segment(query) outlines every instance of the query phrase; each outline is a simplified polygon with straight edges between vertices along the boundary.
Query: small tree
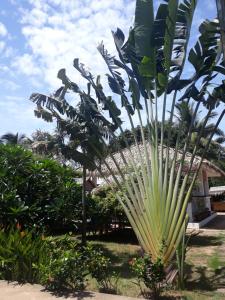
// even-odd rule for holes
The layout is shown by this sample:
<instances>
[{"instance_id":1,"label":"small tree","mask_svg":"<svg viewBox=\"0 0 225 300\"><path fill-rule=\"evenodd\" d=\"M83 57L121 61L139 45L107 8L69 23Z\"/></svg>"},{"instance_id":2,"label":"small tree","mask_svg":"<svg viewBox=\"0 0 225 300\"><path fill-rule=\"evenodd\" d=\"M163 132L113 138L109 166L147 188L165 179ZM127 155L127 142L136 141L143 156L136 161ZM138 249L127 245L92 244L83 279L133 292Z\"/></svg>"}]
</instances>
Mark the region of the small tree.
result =
<instances>
[{"instance_id":1,"label":"small tree","mask_svg":"<svg viewBox=\"0 0 225 300\"><path fill-rule=\"evenodd\" d=\"M44 119L49 122L55 119L57 123L57 130L67 136L67 142L63 142L60 146L61 148L61 152L66 159L71 159L82 166L83 170L83 189L82 194L83 218L82 240L85 245L86 241L86 184L87 170L94 170L96 167L96 161L100 161L105 156L108 143L116 127L105 118L100 112L96 100L91 96L90 83L87 87L87 92L81 91L77 84L73 82L67 77L65 69L61 69L58 73L58 78L62 80L63 86L61 87L50 97L40 94L34 94L30 96L32 100L37 103L37 108L35 111L35 115ZM76 107L72 107L65 99L65 96L68 91L74 92L80 99ZM93 83L93 76L77 63L77 68L79 68L85 78L89 78ZM52 107L45 110L42 106L48 103Z\"/></svg>"}]
</instances>

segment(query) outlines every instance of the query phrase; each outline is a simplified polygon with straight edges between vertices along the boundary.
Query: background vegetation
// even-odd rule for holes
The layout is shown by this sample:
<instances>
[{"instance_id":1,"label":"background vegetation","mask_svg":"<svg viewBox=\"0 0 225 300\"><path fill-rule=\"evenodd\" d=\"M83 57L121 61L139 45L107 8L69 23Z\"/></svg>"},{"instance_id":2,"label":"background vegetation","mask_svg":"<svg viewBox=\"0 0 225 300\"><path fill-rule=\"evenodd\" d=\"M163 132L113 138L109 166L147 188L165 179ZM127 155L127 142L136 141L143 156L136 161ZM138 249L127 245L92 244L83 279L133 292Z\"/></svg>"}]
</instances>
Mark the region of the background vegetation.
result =
<instances>
[{"instance_id":1,"label":"background vegetation","mask_svg":"<svg viewBox=\"0 0 225 300\"><path fill-rule=\"evenodd\" d=\"M34 156L31 151L25 149L19 146L7 145L0 145L0 188L1 192L0 205L0 224L5 227L9 225L18 223L27 228L37 227L40 231L63 229L75 229L75 223L79 218L81 210L80 204L81 202L81 186L75 182L76 173L72 169L63 166L52 159Z\"/></svg>"}]
</instances>

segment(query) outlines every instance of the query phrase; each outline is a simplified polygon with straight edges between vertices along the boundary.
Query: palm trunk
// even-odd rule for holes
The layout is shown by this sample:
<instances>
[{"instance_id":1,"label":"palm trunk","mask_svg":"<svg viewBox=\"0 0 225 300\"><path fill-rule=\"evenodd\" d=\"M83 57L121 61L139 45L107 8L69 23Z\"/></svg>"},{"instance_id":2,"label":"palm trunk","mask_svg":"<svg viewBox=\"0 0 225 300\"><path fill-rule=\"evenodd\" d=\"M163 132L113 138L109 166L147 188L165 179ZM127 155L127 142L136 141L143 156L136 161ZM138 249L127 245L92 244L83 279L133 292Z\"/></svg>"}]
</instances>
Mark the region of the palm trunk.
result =
<instances>
[{"instance_id":1,"label":"palm trunk","mask_svg":"<svg viewBox=\"0 0 225 300\"><path fill-rule=\"evenodd\" d=\"M85 245L86 245L86 231L87 227L86 210L86 168L87 167L83 166L83 178L82 195L82 244Z\"/></svg>"}]
</instances>

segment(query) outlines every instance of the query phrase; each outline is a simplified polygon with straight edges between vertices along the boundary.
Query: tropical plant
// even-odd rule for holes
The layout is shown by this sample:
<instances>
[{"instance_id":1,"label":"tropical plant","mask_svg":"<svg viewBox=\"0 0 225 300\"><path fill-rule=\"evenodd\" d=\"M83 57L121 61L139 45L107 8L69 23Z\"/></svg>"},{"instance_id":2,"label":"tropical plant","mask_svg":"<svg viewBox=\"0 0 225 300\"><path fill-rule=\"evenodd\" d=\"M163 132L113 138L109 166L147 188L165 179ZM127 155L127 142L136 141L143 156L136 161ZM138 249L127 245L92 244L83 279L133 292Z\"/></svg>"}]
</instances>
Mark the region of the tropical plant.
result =
<instances>
[{"instance_id":1,"label":"tropical plant","mask_svg":"<svg viewBox=\"0 0 225 300\"><path fill-rule=\"evenodd\" d=\"M82 247L78 241L68 236L54 237L46 237L43 235L39 235L34 231L23 230L19 224L6 228L0 230L0 279L12 281L36 283L40 283L51 289L66 289L79 290L84 288L87 280L87 275L91 275L98 281L101 286L109 282L109 278L108 267L111 265L109 259L104 256L102 252L90 245ZM105 278L102 277L104 273Z\"/></svg>"},{"instance_id":2,"label":"tropical plant","mask_svg":"<svg viewBox=\"0 0 225 300\"><path fill-rule=\"evenodd\" d=\"M66 289L75 290L81 290L85 288L86 277L89 273L87 262L87 257L89 257L89 252L87 256L86 250L80 248L76 240L73 240L67 236L57 238L51 238L53 237L46 238L46 251L48 255L47 259L45 261L41 262L35 266L39 273L41 283L48 288L54 290Z\"/></svg>"},{"instance_id":3,"label":"tropical plant","mask_svg":"<svg viewBox=\"0 0 225 300\"><path fill-rule=\"evenodd\" d=\"M41 103L46 100L55 101L56 107L52 107L51 111L44 110L42 106L38 105L35 113L37 117L41 117L48 121L52 121L55 117L57 121L57 130L68 137L68 142L61 145L61 152L66 159L70 159L78 163L83 167L82 212L83 227L82 232L82 240L84 245L86 242L86 186L87 169L91 170L95 169L95 160L100 160L106 155L106 142L111 136L111 132L116 128L98 111L98 106L90 93L91 85L88 83L87 92L81 91L77 84L70 81L66 74L65 69L61 69L58 73L58 78L62 80L62 84L64 85L57 90L51 98L47 97L41 94L33 94L31 97ZM80 101L76 107L72 107L64 98L66 94L70 89L80 97ZM90 81L93 81L92 75L87 72L81 67L84 77L89 78ZM61 118L64 113L67 118ZM77 68L80 68L77 60Z\"/></svg>"},{"instance_id":4,"label":"tropical plant","mask_svg":"<svg viewBox=\"0 0 225 300\"><path fill-rule=\"evenodd\" d=\"M138 281L138 284L141 290L143 295L145 295L144 291L142 291L141 283L144 283L146 287L152 291L154 298L154 299L158 299L159 296L163 288L163 284L165 286L166 280L165 282L166 276L163 264L160 258L158 258L156 262L152 262L151 257L147 255L143 257L135 258L130 262L131 268L134 273L137 277Z\"/></svg>"},{"instance_id":5,"label":"tropical plant","mask_svg":"<svg viewBox=\"0 0 225 300\"><path fill-rule=\"evenodd\" d=\"M144 251L150 255L154 263L161 257L163 265L168 265L174 257L176 249L182 238L187 218L186 208L202 162L211 142L215 132L224 116L225 110L221 107L214 129L208 139L200 159L196 156L204 129L208 124L209 118L214 110L225 101L225 88L224 81L220 79L225 73L222 57L220 38L220 27L217 21L204 21L199 28L200 36L193 48L188 51L188 47L193 17L197 2L196 0L168 0L161 3L155 16L152 0L137 0L134 26L130 31L127 43L122 31L118 29L113 35L118 54L117 58L110 55L102 43L97 47L109 69L108 82L111 89L121 101L121 106L105 95L98 76L96 82L90 72L85 70L84 65L80 63L78 59L74 59L74 66L88 82L88 91L92 88L98 100L102 106L102 112L108 111L116 129L123 135L129 154L128 158L123 155L123 151L119 149L119 159L126 167L122 169L116 157L110 151L109 156L113 163L113 168L100 153L95 144L96 138L89 141L90 147L94 150L98 158L94 162L99 173L109 184L113 181L121 191L123 198L116 194L122 205ZM40 94L32 94L30 99L38 105L38 116L47 120L53 116L59 119L59 113L72 119L76 119L77 111L65 98L67 90L72 90L84 98L84 94L77 85L64 76L63 80L64 86L50 97ZM178 101L185 102L195 101L194 114L190 123L184 146L181 151L179 145L181 140L179 133L173 151L171 151L170 137L175 116L175 108ZM134 137L136 150L134 154L126 139L120 118L121 108L126 111L131 130ZM187 161L187 154L193 130L193 125L198 112L203 106L202 115L203 123L199 133L193 150ZM138 118L141 131L142 146L137 142L133 117ZM86 96L93 105L89 108L92 112L94 107L97 115L102 118L95 100L87 92ZM193 68L193 75L185 79L185 70L187 61ZM167 123L168 137L165 142L166 111L170 111ZM87 114L84 119L88 126L96 126ZM102 171L102 162L109 172L106 176ZM143 128L147 123L148 135L146 140ZM122 77L121 73L128 75L126 81ZM157 136L160 129L160 138ZM104 116L104 124L107 124Z\"/></svg>"},{"instance_id":6,"label":"tropical plant","mask_svg":"<svg viewBox=\"0 0 225 300\"><path fill-rule=\"evenodd\" d=\"M33 155L31 151L26 150L19 146L4 145L0 145L0 189L1 193L0 206L0 224L7 226L18 222L25 227L37 227L41 230L48 230L52 231L68 227L70 230L75 228L77 221L81 219L81 186L75 182L76 173L70 168L62 166L52 159L40 158Z\"/></svg>"},{"instance_id":7,"label":"tropical plant","mask_svg":"<svg viewBox=\"0 0 225 300\"><path fill-rule=\"evenodd\" d=\"M188 233L188 235L187 236L185 230L186 228L184 227L183 235L179 245L178 246L176 250L176 259L178 274L177 279L177 285L179 289L184 289L185 287L185 283L186 279L185 274L185 262L188 249L188 246L190 239L198 235L199 233L199 231L197 231L193 230L193 231Z\"/></svg>"},{"instance_id":8,"label":"tropical plant","mask_svg":"<svg viewBox=\"0 0 225 300\"><path fill-rule=\"evenodd\" d=\"M40 278L40 282L49 288L54 289L65 289L80 290L84 288L87 281L88 280L87 275L89 275L96 279L100 286L104 286L104 284L109 278L109 274L110 260L104 256L102 251L90 244L83 246L77 240L66 235L62 237L47 237L45 240L48 255L45 261L44 261L35 267L39 272Z\"/></svg>"},{"instance_id":9,"label":"tropical plant","mask_svg":"<svg viewBox=\"0 0 225 300\"><path fill-rule=\"evenodd\" d=\"M118 292L117 283L119 278L117 274L110 269L110 266L111 262L109 258L104 256L102 251L90 245L86 246L88 247L85 247L86 251L90 254L89 256L89 260L87 260L87 263L90 274L93 278L95 278L98 284L100 291L106 292L109 293L116 293Z\"/></svg>"},{"instance_id":10,"label":"tropical plant","mask_svg":"<svg viewBox=\"0 0 225 300\"><path fill-rule=\"evenodd\" d=\"M98 112L97 106L93 105L93 99L84 92L82 97L76 108L76 116L74 120L72 115L66 119L68 120L57 119L58 129L65 134L69 141L67 144L61 144L61 152L66 159L69 159L81 165L83 170L82 174L82 240L83 244L86 244L87 220L87 202L86 191L87 169L92 170L95 168L94 162L98 157L95 149L98 149L98 155L105 156L106 150L105 144L101 141L110 137L108 128L112 125L102 116ZM58 76L64 82L66 75L64 74L65 70L60 70ZM93 151L93 144L95 144L95 147Z\"/></svg>"},{"instance_id":11,"label":"tropical plant","mask_svg":"<svg viewBox=\"0 0 225 300\"><path fill-rule=\"evenodd\" d=\"M39 130L36 130L32 135L32 142L31 147L33 152L42 155L57 157L60 155L60 147L62 143L63 137L61 136L56 132L53 134L49 134L51 133Z\"/></svg>"},{"instance_id":12,"label":"tropical plant","mask_svg":"<svg viewBox=\"0 0 225 300\"><path fill-rule=\"evenodd\" d=\"M205 158L212 160L217 160L219 155L225 155L225 150L223 144L225 140L225 135L223 131L217 127L214 123L210 122L217 117L217 112L212 112L208 116L208 120L207 125L203 126L205 121L202 117L200 112L194 115L195 110L194 109L194 103L181 102L176 104L176 116L177 120L174 125L177 133L181 130L182 132L180 138L184 142L180 142L180 149L184 146L187 134L188 134L190 123L194 119L191 138L190 139L190 143L187 149L191 152L194 150L195 144L198 138L199 133L201 132L201 138L199 142L199 146L197 154L201 154L204 150L212 133L214 134L214 138L211 142L208 150L205 154Z\"/></svg>"},{"instance_id":13,"label":"tropical plant","mask_svg":"<svg viewBox=\"0 0 225 300\"><path fill-rule=\"evenodd\" d=\"M108 185L103 185L93 190L88 206L89 208L90 227L90 231L95 232L99 231L101 233L107 232L111 227L112 223L117 223L121 229L122 225L127 224L128 222L127 218L121 205L118 200L117 196L114 189Z\"/></svg>"},{"instance_id":14,"label":"tropical plant","mask_svg":"<svg viewBox=\"0 0 225 300\"><path fill-rule=\"evenodd\" d=\"M28 144L32 141L28 138L27 138L25 134L21 134L17 133L15 134L11 133L7 133L3 135L0 138L1 143L9 144L14 145L20 145L28 143Z\"/></svg>"},{"instance_id":15,"label":"tropical plant","mask_svg":"<svg viewBox=\"0 0 225 300\"><path fill-rule=\"evenodd\" d=\"M39 263L43 262L46 256L46 249L45 244L41 238L41 236L37 236L34 232L30 232L26 230L21 230L21 226L17 223L17 229L16 226L10 228L0 229L0 278L6 280L24 282L29 282L31 283L38 282L39 278L38 271L34 268L34 264L38 265Z\"/></svg>"},{"instance_id":16,"label":"tropical plant","mask_svg":"<svg viewBox=\"0 0 225 300\"><path fill-rule=\"evenodd\" d=\"M179 102L174 106L176 107L175 114L175 119L171 128L168 119L165 120L164 129L164 139L165 145L168 141L168 135L170 138L170 146L175 147L178 135L180 140L179 147L181 151L184 146L189 129L190 122L194 116L194 103ZM215 128L215 124L209 123L203 128L202 135L197 153L197 154L201 154L204 150L208 140L213 132L215 131L214 137L206 154L205 153L205 158L209 159L214 162L218 165L222 165L217 159L224 157L225 153L225 149L223 145L225 139L225 135L223 131L219 128ZM199 133L204 123L204 118L203 121L200 111L196 116L193 125L192 134L190 142L187 150L192 153ZM118 146L122 149L127 147L126 146L123 135L120 134L116 139L111 141L110 146L113 152L118 151ZM123 132L129 145L135 144L134 137L131 130L127 129ZM139 144L142 140L141 135L141 131L140 126L134 127L136 139ZM217 112L213 112L208 118L208 122L213 120L217 116ZM145 138L148 139L148 127L143 125L143 130ZM158 129L158 138L160 139L161 132ZM160 122L158 122L160 128ZM181 133L178 132L181 130Z\"/></svg>"}]
</instances>

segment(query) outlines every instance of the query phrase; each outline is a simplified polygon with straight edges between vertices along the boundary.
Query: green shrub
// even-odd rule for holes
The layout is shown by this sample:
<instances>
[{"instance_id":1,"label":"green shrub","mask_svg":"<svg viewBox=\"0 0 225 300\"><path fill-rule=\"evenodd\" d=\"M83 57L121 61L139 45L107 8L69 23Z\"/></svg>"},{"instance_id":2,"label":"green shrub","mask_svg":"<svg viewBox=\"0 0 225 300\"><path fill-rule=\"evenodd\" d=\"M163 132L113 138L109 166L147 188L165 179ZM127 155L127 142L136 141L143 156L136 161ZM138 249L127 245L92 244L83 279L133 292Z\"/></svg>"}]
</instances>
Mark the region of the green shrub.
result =
<instances>
[{"instance_id":1,"label":"green shrub","mask_svg":"<svg viewBox=\"0 0 225 300\"><path fill-rule=\"evenodd\" d=\"M36 236L33 232L29 232L26 230L22 231L18 228L12 228L8 230L4 229L0 230L0 278L6 280L11 280L21 282L38 282L39 278L39 272L34 267L35 264L38 265L45 259L46 253L46 245L40 236Z\"/></svg>"},{"instance_id":2,"label":"green shrub","mask_svg":"<svg viewBox=\"0 0 225 300\"><path fill-rule=\"evenodd\" d=\"M111 224L115 222L122 226L126 223L128 223L127 217L126 217L123 209L117 198L115 193L110 186L105 185L96 189L92 195L89 205L89 213L91 221L90 227L94 231L98 231L101 233L106 232L110 228Z\"/></svg>"},{"instance_id":3,"label":"green shrub","mask_svg":"<svg viewBox=\"0 0 225 300\"><path fill-rule=\"evenodd\" d=\"M40 264L36 266L40 273L40 283L51 289L55 290L60 289L71 289L80 290L85 287L86 276L89 274L85 249L82 248L76 240L72 240L69 236L65 236L61 238L53 238L51 237L46 239L48 250L48 261Z\"/></svg>"},{"instance_id":4,"label":"green shrub","mask_svg":"<svg viewBox=\"0 0 225 300\"><path fill-rule=\"evenodd\" d=\"M115 290L109 271L110 260L103 256L102 252L90 245L83 247L78 241L73 239L68 236L58 237L45 237L37 234L33 231L21 230L19 225L8 230L4 229L0 230L0 279L21 282L40 283L50 289L54 290L65 289L80 290L84 288L87 280L87 275L90 275L98 281L100 288L108 291Z\"/></svg>"},{"instance_id":5,"label":"green shrub","mask_svg":"<svg viewBox=\"0 0 225 300\"><path fill-rule=\"evenodd\" d=\"M0 224L7 226L10 224L15 224L19 222L24 227L28 228L35 227L40 229L41 231L47 229L51 231L63 228L73 230L78 219L81 219L81 186L76 183L74 179L76 175L72 169L63 166L51 159L45 159L36 157L29 151L18 146L4 145L0 145L0 190L1 194L0 203Z\"/></svg>"},{"instance_id":6,"label":"green shrub","mask_svg":"<svg viewBox=\"0 0 225 300\"><path fill-rule=\"evenodd\" d=\"M110 268L110 263L111 265L110 259L104 256L102 251L98 249L92 248L94 247L89 245L86 247L86 251L89 255L88 262L88 268L90 273L93 278L95 278L98 284L100 291L106 292L109 293L117 293L118 291L117 284L119 276L114 271L113 274Z\"/></svg>"},{"instance_id":7,"label":"green shrub","mask_svg":"<svg viewBox=\"0 0 225 300\"><path fill-rule=\"evenodd\" d=\"M162 288L162 286L165 280L165 273L163 264L160 258L158 258L156 262L152 262L151 258L148 254L143 257L135 258L130 263L132 269L134 273L137 277L139 286L141 287L141 282L143 282L147 288L151 290L156 300L159 296Z\"/></svg>"}]
</instances>

